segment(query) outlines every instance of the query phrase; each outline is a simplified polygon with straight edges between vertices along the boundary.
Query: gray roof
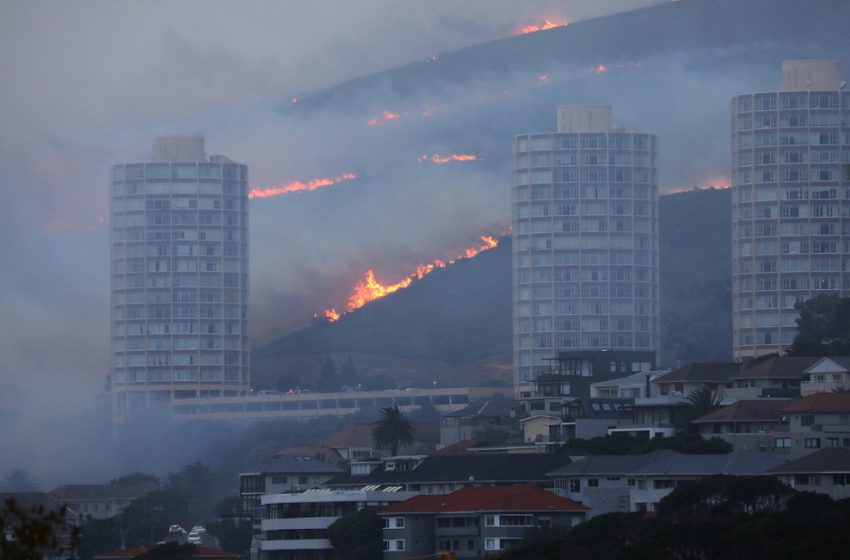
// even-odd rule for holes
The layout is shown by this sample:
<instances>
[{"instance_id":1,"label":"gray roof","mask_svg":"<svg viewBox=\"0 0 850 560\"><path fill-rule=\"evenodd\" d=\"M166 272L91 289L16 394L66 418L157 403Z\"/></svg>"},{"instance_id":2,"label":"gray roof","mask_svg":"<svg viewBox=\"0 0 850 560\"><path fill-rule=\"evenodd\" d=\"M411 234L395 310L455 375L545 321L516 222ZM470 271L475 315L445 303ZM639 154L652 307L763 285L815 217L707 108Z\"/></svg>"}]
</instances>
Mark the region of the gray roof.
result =
<instances>
[{"instance_id":1,"label":"gray roof","mask_svg":"<svg viewBox=\"0 0 850 560\"><path fill-rule=\"evenodd\" d=\"M335 475L345 472L339 468L314 458L302 456L288 455L277 455L253 467L252 473L267 474L324 474Z\"/></svg>"},{"instance_id":2,"label":"gray roof","mask_svg":"<svg viewBox=\"0 0 850 560\"><path fill-rule=\"evenodd\" d=\"M644 455L602 455L590 456L550 472L549 475L558 477L582 475L620 475L653 476L667 475L676 476L700 476L721 474L732 475L752 475L763 474L770 469L779 465L782 461L769 454L753 451L737 451L727 454L685 454L670 450L658 450Z\"/></svg>"},{"instance_id":3,"label":"gray roof","mask_svg":"<svg viewBox=\"0 0 850 560\"><path fill-rule=\"evenodd\" d=\"M554 454L502 454L465 455L432 455L425 458L416 468L406 471L386 471L384 463L369 475L352 475L348 473L336 477L324 484L330 487L340 486L384 484L467 483L471 480L481 483L524 483L547 482L547 473L571 460L567 456Z\"/></svg>"},{"instance_id":4,"label":"gray roof","mask_svg":"<svg viewBox=\"0 0 850 560\"><path fill-rule=\"evenodd\" d=\"M512 412L516 402L512 399L503 397L496 397L492 398L478 400L459 410L446 414L442 418L457 418L481 416L489 417L490 416L509 416Z\"/></svg>"},{"instance_id":5,"label":"gray roof","mask_svg":"<svg viewBox=\"0 0 850 560\"><path fill-rule=\"evenodd\" d=\"M779 474L806 473L850 473L850 449L842 447L831 447L821 449L790 462L775 468L770 471L773 473Z\"/></svg>"}]
</instances>

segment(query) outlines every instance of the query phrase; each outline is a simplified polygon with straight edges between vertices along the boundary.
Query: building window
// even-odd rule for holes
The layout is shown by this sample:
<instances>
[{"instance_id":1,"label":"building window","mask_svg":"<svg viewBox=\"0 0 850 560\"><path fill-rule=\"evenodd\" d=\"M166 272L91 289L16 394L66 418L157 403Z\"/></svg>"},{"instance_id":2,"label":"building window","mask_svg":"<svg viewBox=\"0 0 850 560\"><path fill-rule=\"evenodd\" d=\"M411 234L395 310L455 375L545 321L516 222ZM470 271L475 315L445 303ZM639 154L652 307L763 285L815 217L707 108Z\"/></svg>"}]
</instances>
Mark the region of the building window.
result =
<instances>
[{"instance_id":1,"label":"building window","mask_svg":"<svg viewBox=\"0 0 850 560\"><path fill-rule=\"evenodd\" d=\"M805 438L805 448L812 449L816 449L821 447L821 442L820 438Z\"/></svg>"},{"instance_id":2,"label":"building window","mask_svg":"<svg viewBox=\"0 0 850 560\"><path fill-rule=\"evenodd\" d=\"M787 437L783 437L781 438L775 438L775 442L774 444L775 448L791 448L791 438Z\"/></svg>"},{"instance_id":3,"label":"building window","mask_svg":"<svg viewBox=\"0 0 850 560\"><path fill-rule=\"evenodd\" d=\"M588 479L587 482L587 486L590 487L598 487L599 485L599 480L597 479Z\"/></svg>"},{"instance_id":4,"label":"building window","mask_svg":"<svg viewBox=\"0 0 850 560\"><path fill-rule=\"evenodd\" d=\"M485 526L491 527L495 526L495 516L491 515L487 515L486 517L485 515Z\"/></svg>"},{"instance_id":5,"label":"building window","mask_svg":"<svg viewBox=\"0 0 850 560\"><path fill-rule=\"evenodd\" d=\"M804 415L800 416L800 422L801 426L810 426L814 424L814 416L812 415Z\"/></svg>"},{"instance_id":6,"label":"building window","mask_svg":"<svg viewBox=\"0 0 850 560\"><path fill-rule=\"evenodd\" d=\"M581 491L581 488L580 479L570 479L569 482L569 491L572 493L577 493Z\"/></svg>"},{"instance_id":7,"label":"building window","mask_svg":"<svg viewBox=\"0 0 850 560\"><path fill-rule=\"evenodd\" d=\"M304 485L308 484L308 477L306 476L299 476L298 478L298 482L300 485Z\"/></svg>"},{"instance_id":8,"label":"building window","mask_svg":"<svg viewBox=\"0 0 850 560\"><path fill-rule=\"evenodd\" d=\"M405 551L405 539L393 539L391 540L383 540L383 550L388 552L401 551Z\"/></svg>"},{"instance_id":9,"label":"building window","mask_svg":"<svg viewBox=\"0 0 850 560\"><path fill-rule=\"evenodd\" d=\"M826 440L826 447L839 447L839 438L835 437L828 437Z\"/></svg>"},{"instance_id":10,"label":"building window","mask_svg":"<svg viewBox=\"0 0 850 560\"><path fill-rule=\"evenodd\" d=\"M286 476L273 476L272 479L272 483L275 484L287 484L288 480Z\"/></svg>"},{"instance_id":11,"label":"building window","mask_svg":"<svg viewBox=\"0 0 850 560\"><path fill-rule=\"evenodd\" d=\"M388 529L403 529L405 525L405 521L403 517L383 517L383 528Z\"/></svg>"}]
</instances>

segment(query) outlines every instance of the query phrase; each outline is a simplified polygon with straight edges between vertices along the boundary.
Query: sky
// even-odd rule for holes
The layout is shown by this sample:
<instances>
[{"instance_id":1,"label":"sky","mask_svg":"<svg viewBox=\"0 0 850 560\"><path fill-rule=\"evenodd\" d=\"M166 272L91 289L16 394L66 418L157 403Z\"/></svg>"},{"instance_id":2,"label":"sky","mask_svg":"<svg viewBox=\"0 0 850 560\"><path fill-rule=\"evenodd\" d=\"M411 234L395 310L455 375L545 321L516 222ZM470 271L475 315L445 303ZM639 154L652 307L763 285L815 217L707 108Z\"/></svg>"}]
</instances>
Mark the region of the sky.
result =
<instances>
[{"instance_id":1,"label":"sky","mask_svg":"<svg viewBox=\"0 0 850 560\"><path fill-rule=\"evenodd\" d=\"M486 137L475 145L454 145L440 134L446 125L438 122L420 131L411 126L399 141L389 126L363 126L369 116L330 110L287 118L281 117L280 104L320 92L338 83L459 48L505 37L524 25L541 25L545 19L574 21L653 4L653 0L554 1L485 0L410 2L383 0L284 1L146 0L61 2L1 0L0 7L0 179L4 203L0 209L0 356L0 425L15 426L19 437L2 431L0 458L22 437L53 429L45 420L90 409L109 371L109 306L108 169L114 163L148 160L153 136L174 133L204 134L209 153L223 153L249 166L252 188L355 172L359 178L317 192L251 201L251 337L260 342L309 323L310 311L343 305L349 288L370 266L392 282L418 263L451 257L486 234L502 234L509 219L509 182L493 170L415 161L422 153L488 152ZM492 84L481 83L464 92L444 91L444 98L485 97ZM412 111L428 100L407 99L396 106ZM48 460L48 450L36 450L32 458ZM375 102L372 113L380 118L382 104ZM0 471L16 466L0 459Z\"/></svg>"}]
</instances>

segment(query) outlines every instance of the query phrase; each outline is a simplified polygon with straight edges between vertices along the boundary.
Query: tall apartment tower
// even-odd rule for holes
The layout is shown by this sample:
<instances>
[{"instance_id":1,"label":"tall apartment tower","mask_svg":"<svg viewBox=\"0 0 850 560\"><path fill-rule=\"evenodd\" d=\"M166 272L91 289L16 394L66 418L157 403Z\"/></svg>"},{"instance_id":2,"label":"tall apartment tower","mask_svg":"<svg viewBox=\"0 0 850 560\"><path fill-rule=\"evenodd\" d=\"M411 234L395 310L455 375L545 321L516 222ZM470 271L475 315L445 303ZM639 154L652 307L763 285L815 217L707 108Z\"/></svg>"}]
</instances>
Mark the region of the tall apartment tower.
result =
<instances>
[{"instance_id":1,"label":"tall apartment tower","mask_svg":"<svg viewBox=\"0 0 850 560\"><path fill-rule=\"evenodd\" d=\"M782 91L740 95L732 99L733 275L733 349L736 360L782 350L793 342L796 331L796 304L822 293L850 294L850 117L850 92L843 91L839 63L833 60L796 60L783 62Z\"/></svg>"},{"instance_id":2,"label":"tall apartment tower","mask_svg":"<svg viewBox=\"0 0 850 560\"><path fill-rule=\"evenodd\" d=\"M205 157L203 137L184 136L157 138L154 143L150 162L114 165L111 171L112 355L113 419L119 425L141 409L167 407L175 399L208 396L233 396L245 393L249 386L249 351L247 334L248 252L247 167L222 156Z\"/></svg>"},{"instance_id":3,"label":"tall apartment tower","mask_svg":"<svg viewBox=\"0 0 850 560\"><path fill-rule=\"evenodd\" d=\"M566 105L557 108L557 132L517 135L513 145L512 221L513 229L513 351L516 394L521 398L541 396L540 379L563 376L579 377L598 376L600 371L591 372L593 363L605 358L605 374L610 377L653 368L659 341L658 312L658 192L656 172L656 136L635 130L611 127L611 106L599 105ZM554 391L562 395L570 393L568 388Z\"/></svg>"}]
</instances>

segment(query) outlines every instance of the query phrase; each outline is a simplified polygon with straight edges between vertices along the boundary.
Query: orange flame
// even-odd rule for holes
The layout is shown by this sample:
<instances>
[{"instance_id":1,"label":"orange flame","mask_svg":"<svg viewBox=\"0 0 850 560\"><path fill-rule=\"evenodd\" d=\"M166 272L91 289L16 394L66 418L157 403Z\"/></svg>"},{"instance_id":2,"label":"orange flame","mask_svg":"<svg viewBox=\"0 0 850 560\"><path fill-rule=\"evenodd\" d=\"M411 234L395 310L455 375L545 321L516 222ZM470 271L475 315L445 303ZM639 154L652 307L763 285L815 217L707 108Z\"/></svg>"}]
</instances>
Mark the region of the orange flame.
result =
<instances>
[{"instance_id":1,"label":"orange flame","mask_svg":"<svg viewBox=\"0 0 850 560\"><path fill-rule=\"evenodd\" d=\"M598 75L606 73L608 71L606 66L602 64L600 64L595 68L593 69L593 73Z\"/></svg>"},{"instance_id":2,"label":"orange flame","mask_svg":"<svg viewBox=\"0 0 850 560\"><path fill-rule=\"evenodd\" d=\"M477 155L473 154L452 154L444 156L438 154L434 154L429 158L425 153L417 158L417 161L421 163L429 160L435 163L442 164L452 162L463 162L476 161L479 159Z\"/></svg>"},{"instance_id":3,"label":"orange flame","mask_svg":"<svg viewBox=\"0 0 850 560\"><path fill-rule=\"evenodd\" d=\"M248 195L249 199L258 198L263 198L304 191L313 191L321 187L330 186L343 181L357 179L357 174L349 172L334 178L315 178L305 183L298 181L294 181L281 186L262 189L258 188L252 189Z\"/></svg>"},{"instance_id":4,"label":"orange flame","mask_svg":"<svg viewBox=\"0 0 850 560\"><path fill-rule=\"evenodd\" d=\"M472 258L480 253L497 247L499 242L494 236L480 236L481 243L477 246L465 249L462 253L452 259L446 260L436 259L432 262L418 265L415 271L400 281L390 284L383 284L376 279L373 269L368 269L363 278L357 282L350 295L347 302L346 312L351 312L362 307L370 302L407 287L415 280L419 280L437 269L444 268L460 260ZM332 308L328 308L324 313L328 321L334 322L342 315Z\"/></svg>"},{"instance_id":5,"label":"orange flame","mask_svg":"<svg viewBox=\"0 0 850 560\"><path fill-rule=\"evenodd\" d=\"M569 25L570 21L566 18L559 18L548 19L544 19L544 23L540 25L528 24L514 31L511 35L518 35L532 33Z\"/></svg>"},{"instance_id":6,"label":"orange flame","mask_svg":"<svg viewBox=\"0 0 850 560\"><path fill-rule=\"evenodd\" d=\"M367 125L373 127L378 126L382 124L387 121L399 120L401 117L401 113L395 113L391 111L387 110L382 110L380 117L373 117L367 121Z\"/></svg>"}]
</instances>

